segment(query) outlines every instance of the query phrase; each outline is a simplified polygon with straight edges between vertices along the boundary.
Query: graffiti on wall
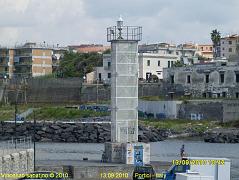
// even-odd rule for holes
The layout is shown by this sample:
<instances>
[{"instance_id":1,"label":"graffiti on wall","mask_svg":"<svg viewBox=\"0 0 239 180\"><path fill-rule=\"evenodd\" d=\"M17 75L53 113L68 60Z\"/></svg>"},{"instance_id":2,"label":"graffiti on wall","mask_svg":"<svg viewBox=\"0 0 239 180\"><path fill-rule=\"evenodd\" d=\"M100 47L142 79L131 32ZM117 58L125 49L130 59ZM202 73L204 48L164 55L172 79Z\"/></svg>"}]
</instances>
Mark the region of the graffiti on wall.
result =
<instances>
[{"instance_id":1,"label":"graffiti on wall","mask_svg":"<svg viewBox=\"0 0 239 180\"><path fill-rule=\"evenodd\" d=\"M203 118L203 114L201 113L191 113L190 115L190 119L193 120L202 120Z\"/></svg>"}]
</instances>

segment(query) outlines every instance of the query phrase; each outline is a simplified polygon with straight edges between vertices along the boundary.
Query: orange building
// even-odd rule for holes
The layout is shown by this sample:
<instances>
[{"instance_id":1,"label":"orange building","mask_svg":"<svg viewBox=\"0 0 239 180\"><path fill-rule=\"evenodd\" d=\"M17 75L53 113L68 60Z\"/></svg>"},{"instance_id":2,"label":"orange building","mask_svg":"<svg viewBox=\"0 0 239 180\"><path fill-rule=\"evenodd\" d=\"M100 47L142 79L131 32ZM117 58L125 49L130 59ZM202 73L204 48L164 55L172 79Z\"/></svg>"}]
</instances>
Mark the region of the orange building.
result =
<instances>
[{"instance_id":1,"label":"orange building","mask_svg":"<svg viewBox=\"0 0 239 180\"><path fill-rule=\"evenodd\" d=\"M37 47L36 43L26 43L25 45L9 49L10 48L0 48L0 78L4 78L9 77L10 79L13 75L16 76L32 77L45 75L53 73L52 72L52 60L53 50L50 48L38 46Z\"/></svg>"},{"instance_id":2,"label":"orange building","mask_svg":"<svg viewBox=\"0 0 239 180\"><path fill-rule=\"evenodd\" d=\"M44 47L40 47L38 46L34 43L26 43L25 45L14 49L14 69L13 73L17 76L32 76L32 77L45 75L53 73L52 72L52 49L51 49Z\"/></svg>"},{"instance_id":3,"label":"orange building","mask_svg":"<svg viewBox=\"0 0 239 180\"><path fill-rule=\"evenodd\" d=\"M209 60L213 59L213 45L203 44L205 45L197 45L197 51L198 55L202 56L203 57L208 59Z\"/></svg>"},{"instance_id":4,"label":"orange building","mask_svg":"<svg viewBox=\"0 0 239 180\"><path fill-rule=\"evenodd\" d=\"M102 53L107 50L110 49L110 46L104 46L100 44L84 44L80 45L73 45L68 47L72 50L74 50L80 53L88 53L93 52Z\"/></svg>"}]
</instances>

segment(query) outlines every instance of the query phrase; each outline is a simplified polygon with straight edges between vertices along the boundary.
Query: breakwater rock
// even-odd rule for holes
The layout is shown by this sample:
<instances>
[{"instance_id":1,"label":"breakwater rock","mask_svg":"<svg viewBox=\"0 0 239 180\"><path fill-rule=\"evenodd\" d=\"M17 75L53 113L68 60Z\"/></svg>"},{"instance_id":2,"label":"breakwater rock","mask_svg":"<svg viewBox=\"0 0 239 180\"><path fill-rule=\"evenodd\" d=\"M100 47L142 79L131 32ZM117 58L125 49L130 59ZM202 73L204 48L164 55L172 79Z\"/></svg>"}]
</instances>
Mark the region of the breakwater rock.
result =
<instances>
[{"instance_id":1,"label":"breakwater rock","mask_svg":"<svg viewBox=\"0 0 239 180\"><path fill-rule=\"evenodd\" d=\"M219 129L213 130L209 132L206 132L204 137L204 141L206 142L213 143L239 143L239 129L237 128L231 128L227 129Z\"/></svg>"},{"instance_id":2,"label":"breakwater rock","mask_svg":"<svg viewBox=\"0 0 239 180\"><path fill-rule=\"evenodd\" d=\"M68 142L91 143L100 143L109 142L111 136L110 127L110 123L101 123L103 124L95 123L73 123L51 122L37 122L35 128L35 135L36 141L41 142ZM30 122L18 123L15 131L15 123L1 122L0 125L0 140L6 140L10 139L15 136L15 132L18 138L23 137L29 136L34 137L34 123ZM139 127L139 141L144 142L152 142L161 141L168 137L169 133L165 130L158 130L154 128L150 127L145 127L141 125Z\"/></svg>"}]
</instances>

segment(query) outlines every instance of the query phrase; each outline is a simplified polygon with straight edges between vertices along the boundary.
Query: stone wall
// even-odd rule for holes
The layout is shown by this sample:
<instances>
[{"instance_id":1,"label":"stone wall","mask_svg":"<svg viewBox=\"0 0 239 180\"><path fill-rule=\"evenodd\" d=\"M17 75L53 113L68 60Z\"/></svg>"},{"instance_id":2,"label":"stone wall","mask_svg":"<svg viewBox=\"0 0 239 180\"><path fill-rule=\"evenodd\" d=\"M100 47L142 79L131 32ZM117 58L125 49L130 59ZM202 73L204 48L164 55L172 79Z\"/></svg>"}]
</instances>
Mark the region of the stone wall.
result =
<instances>
[{"instance_id":1,"label":"stone wall","mask_svg":"<svg viewBox=\"0 0 239 180\"><path fill-rule=\"evenodd\" d=\"M239 100L224 100L223 103L223 122L232 121L239 120Z\"/></svg>"},{"instance_id":2,"label":"stone wall","mask_svg":"<svg viewBox=\"0 0 239 180\"><path fill-rule=\"evenodd\" d=\"M190 100L191 101L187 101L180 105L180 107L178 113L178 118L184 119L197 120L210 120L223 121L223 105L221 101L200 100L196 101Z\"/></svg>"},{"instance_id":3,"label":"stone wall","mask_svg":"<svg viewBox=\"0 0 239 180\"><path fill-rule=\"evenodd\" d=\"M138 109L142 112L148 114L150 113L154 115L154 118L163 119L163 118L174 119L178 118L178 113L180 105L181 107L182 101L153 101L139 100Z\"/></svg>"},{"instance_id":4,"label":"stone wall","mask_svg":"<svg viewBox=\"0 0 239 180\"><path fill-rule=\"evenodd\" d=\"M235 121L239 120L239 100L223 100L217 99L219 100L214 99L216 100L189 100L180 105L180 108L178 113L178 117L183 119L200 120L216 120L222 122Z\"/></svg>"},{"instance_id":5,"label":"stone wall","mask_svg":"<svg viewBox=\"0 0 239 180\"><path fill-rule=\"evenodd\" d=\"M36 141L45 142L69 142L92 143L100 143L109 142L111 138L110 128L110 124L106 123L98 124L88 123L82 124L84 123L61 123L41 122L36 124ZM152 142L164 140L167 135L167 132L147 127L139 126L139 141L146 142ZM34 124L30 122L26 122L21 124L17 124L17 131L16 133L18 137L25 136L23 137L33 136L34 132ZM0 140L4 140L9 139L15 135L14 123L0 123Z\"/></svg>"},{"instance_id":6,"label":"stone wall","mask_svg":"<svg viewBox=\"0 0 239 180\"><path fill-rule=\"evenodd\" d=\"M20 87L21 91L18 91L18 103L24 102L35 103L77 103L95 101L100 100L98 101L102 101L110 100L111 90L110 85L97 84L82 84L81 79L77 78L57 79L30 79L26 81L26 89L24 83L22 85L18 84L18 90ZM162 95L161 87L162 88L161 84L157 83L140 83L138 91L139 96L157 96ZM8 99L8 102L15 102L15 81L10 81L4 93L5 99Z\"/></svg>"},{"instance_id":7,"label":"stone wall","mask_svg":"<svg viewBox=\"0 0 239 180\"><path fill-rule=\"evenodd\" d=\"M162 118L171 119L175 119L180 118L178 119L201 120L214 120L222 122L235 121L239 120L239 100L212 99L200 99L198 100L173 101L151 101L139 100L139 111L142 113L139 115L149 118L164 119Z\"/></svg>"},{"instance_id":8,"label":"stone wall","mask_svg":"<svg viewBox=\"0 0 239 180\"><path fill-rule=\"evenodd\" d=\"M34 160L33 156L34 152L33 149L21 150L20 149L13 153L2 155L0 153L0 174L4 174L5 176L13 174L26 174L30 173L34 171ZM0 176L0 180L5 179L14 179L14 177L5 177L5 178Z\"/></svg>"}]
</instances>

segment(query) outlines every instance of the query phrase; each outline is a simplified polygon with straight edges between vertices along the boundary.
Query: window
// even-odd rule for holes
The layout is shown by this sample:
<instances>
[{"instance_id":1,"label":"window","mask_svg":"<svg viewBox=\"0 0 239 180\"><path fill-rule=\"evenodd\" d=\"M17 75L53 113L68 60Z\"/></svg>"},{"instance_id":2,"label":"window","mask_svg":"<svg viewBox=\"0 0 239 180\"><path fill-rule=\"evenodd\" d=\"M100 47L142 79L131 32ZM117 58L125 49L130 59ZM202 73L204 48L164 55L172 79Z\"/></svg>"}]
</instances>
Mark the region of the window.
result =
<instances>
[{"instance_id":1,"label":"window","mask_svg":"<svg viewBox=\"0 0 239 180\"><path fill-rule=\"evenodd\" d=\"M111 62L108 62L108 67L111 67Z\"/></svg>"},{"instance_id":2,"label":"window","mask_svg":"<svg viewBox=\"0 0 239 180\"><path fill-rule=\"evenodd\" d=\"M226 92L222 92L222 97L225 98L226 96Z\"/></svg>"},{"instance_id":3,"label":"window","mask_svg":"<svg viewBox=\"0 0 239 180\"><path fill-rule=\"evenodd\" d=\"M170 68L170 61L168 61L168 68Z\"/></svg>"},{"instance_id":4,"label":"window","mask_svg":"<svg viewBox=\"0 0 239 180\"><path fill-rule=\"evenodd\" d=\"M206 77L206 83L209 83L209 74L206 74L205 79Z\"/></svg>"},{"instance_id":5,"label":"window","mask_svg":"<svg viewBox=\"0 0 239 180\"><path fill-rule=\"evenodd\" d=\"M187 75L187 83L191 83L191 76L189 75Z\"/></svg>"},{"instance_id":6,"label":"window","mask_svg":"<svg viewBox=\"0 0 239 180\"><path fill-rule=\"evenodd\" d=\"M210 51L212 51L212 47L210 47Z\"/></svg>"},{"instance_id":7,"label":"window","mask_svg":"<svg viewBox=\"0 0 239 180\"><path fill-rule=\"evenodd\" d=\"M223 57L226 55L222 54Z\"/></svg>"},{"instance_id":8,"label":"window","mask_svg":"<svg viewBox=\"0 0 239 180\"><path fill-rule=\"evenodd\" d=\"M239 98L239 92L236 92L236 98Z\"/></svg>"},{"instance_id":9,"label":"window","mask_svg":"<svg viewBox=\"0 0 239 180\"><path fill-rule=\"evenodd\" d=\"M171 75L171 84L174 84L174 75Z\"/></svg>"},{"instance_id":10,"label":"window","mask_svg":"<svg viewBox=\"0 0 239 180\"><path fill-rule=\"evenodd\" d=\"M223 50L225 50L224 46L222 49Z\"/></svg>"},{"instance_id":11,"label":"window","mask_svg":"<svg viewBox=\"0 0 239 180\"><path fill-rule=\"evenodd\" d=\"M203 98L206 98L206 93L204 93L202 94Z\"/></svg>"},{"instance_id":12,"label":"window","mask_svg":"<svg viewBox=\"0 0 239 180\"><path fill-rule=\"evenodd\" d=\"M232 48L229 48L229 52L232 52Z\"/></svg>"},{"instance_id":13,"label":"window","mask_svg":"<svg viewBox=\"0 0 239 180\"><path fill-rule=\"evenodd\" d=\"M212 97L212 93L210 92L208 92L208 97L211 98Z\"/></svg>"},{"instance_id":14,"label":"window","mask_svg":"<svg viewBox=\"0 0 239 180\"><path fill-rule=\"evenodd\" d=\"M220 73L220 83L224 83L224 73Z\"/></svg>"},{"instance_id":15,"label":"window","mask_svg":"<svg viewBox=\"0 0 239 180\"><path fill-rule=\"evenodd\" d=\"M203 51L203 47L201 47L201 51Z\"/></svg>"},{"instance_id":16,"label":"window","mask_svg":"<svg viewBox=\"0 0 239 180\"><path fill-rule=\"evenodd\" d=\"M110 80L111 76L111 73L108 73L108 77Z\"/></svg>"},{"instance_id":17,"label":"window","mask_svg":"<svg viewBox=\"0 0 239 180\"><path fill-rule=\"evenodd\" d=\"M176 51L176 55L179 55L178 51L177 53Z\"/></svg>"},{"instance_id":18,"label":"window","mask_svg":"<svg viewBox=\"0 0 239 180\"><path fill-rule=\"evenodd\" d=\"M147 60L147 66L150 66L150 60Z\"/></svg>"},{"instance_id":19,"label":"window","mask_svg":"<svg viewBox=\"0 0 239 180\"><path fill-rule=\"evenodd\" d=\"M236 83L239 83L239 72L237 73L236 74Z\"/></svg>"},{"instance_id":20,"label":"window","mask_svg":"<svg viewBox=\"0 0 239 180\"><path fill-rule=\"evenodd\" d=\"M101 81L101 73L98 74L99 81Z\"/></svg>"},{"instance_id":21,"label":"window","mask_svg":"<svg viewBox=\"0 0 239 180\"><path fill-rule=\"evenodd\" d=\"M146 81L150 81L151 79L152 73L148 72L146 74Z\"/></svg>"},{"instance_id":22,"label":"window","mask_svg":"<svg viewBox=\"0 0 239 180\"><path fill-rule=\"evenodd\" d=\"M220 93L217 93L217 98L220 98Z\"/></svg>"},{"instance_id":23,"label":"window","mask_svg":"<svg viewBox=\"0 0 239 180\"><path fill-rule=\"evenodd\" d=\"M158 66L160 66L160 61L158 61Z\"/></svg>"},{"instance_id":24,"label":"window","mask_svg":"<svg viewBox=\"0 0 239 180\"><path fill-rule=\"evenodd\" d=\"M174 63L174 61L171 61L171 67L173 67Z\"/></svg>"},{"instance_id":25,"label":"window","mask_svg":"<svg viewBox=\"0 0 239 180\"><path fill-rule=\"evenodd\" d=\"M231 45L232 43L232 41L227 42Z\"/></svg>"}]
</instances>

